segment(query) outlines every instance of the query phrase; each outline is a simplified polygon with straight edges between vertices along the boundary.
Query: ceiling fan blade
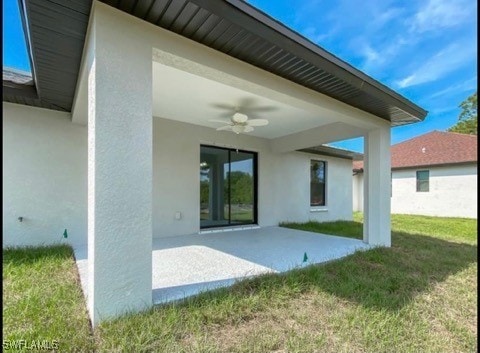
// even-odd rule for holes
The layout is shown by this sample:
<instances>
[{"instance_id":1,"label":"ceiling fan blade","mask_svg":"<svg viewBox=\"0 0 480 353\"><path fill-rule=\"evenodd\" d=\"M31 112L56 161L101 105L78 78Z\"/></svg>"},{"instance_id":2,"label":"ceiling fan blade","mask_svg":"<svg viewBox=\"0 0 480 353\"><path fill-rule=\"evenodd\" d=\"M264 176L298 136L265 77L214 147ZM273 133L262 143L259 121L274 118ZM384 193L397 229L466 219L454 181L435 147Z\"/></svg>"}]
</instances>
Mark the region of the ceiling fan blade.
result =
<instances>
[{"instance_id":1,"label":"ceiling fan blade","mask_svg":"<svg viewBox=\"0 0 480 353\"><path fill-rule=\"evenodd\" d=\"M265 112L269 112L274 111L278 109L278 107L270 105L258 105L257 100L252 97L244 97L239 99L236 104L214 103L208 104L212 107L217 109L226 110L233 113L236 112L248 113Z\"/></svg>"},{"instance_id":2,"label":"ceiling fan blade","mask_svg":"<svg viewBox=\"0 0 480 353\"><path fill-rule=\"evenodd\" d=\"M232 112L230 111L226 111L222 113L217 113L219 114L215 115L221 118L225 118L229 120L231 120L232 116Z\"/></svg>"},{"instance_id":3,"label":"ceiling fan blade","mask_svg":"<svg viewBox=\"0 0 480 353\"><path fill-rule=\"evenodd\" d=\"M271 112L276 110L279 108L272 106L255 106L257 107L253 107L245 108L245 111L250 113L254 113Z\"/></svg>"},{"instance_id":4,"label":"ceiling fan blade","mask_svg":"<svg viewBox=\"0 0 480 353\"><path fill-rule=\"evenodd\" d=\"M216 131L226 131L230 130L230 131L232 130L232 126L230 125L225 125L227 126L223 126L216 129Z\"/></svg>"},{"instance_id":5,"label":"ceiling fan blade","mask_svg":"<svg viewBox=\"0 0 480 353\"><path fill-rule=\"evenodd\" d=\"M253 120L248 120L247 123L248 126L264 126L269 124L267 123L269 123L267 119L251 119Z\"/></svg>"},{"instance_id":6,"label":"ceiling fan blade","mask_svg":"<svg viewBox=\"0 0 480 353\"><path fill-rule=\"evenodd\" d=\"M235 106L227 104L217 103L213 103L209 105L212 107L227 110L231 111L235 111Z\"/></svg>"},{"instance_id":7,"label":"ceiling fan blade","mask_svg":"<svg viewBox=\"0 0 480 353\"><path fill-rule=\"evenodd\" d=\"M268 112L273 111L279 109L277 108L278 107L265 105L266 106L258 105L258 100L252 97L245 97L239 100L239 111L251 113L262 112Z\"/></svg>"},{"instance_id":8,"label":"ceiling fan blade","mask_svg":"<svg viewBox=\"0 0 480 353\"><path fill-rule=\"evenodd\" d=\"M245 96L237 100L239 108L240 107L246 109L253 107L256 105L256 99L253 97Z\"/></svg>"},{"instance_id":9,"label":"ceiling fan blade","mask_svg":"<svg viewBox=\"0 0 480 353\"><path fill-rule=\"evenodd\" d=\"M254 128L251 126L248 125L244 127L244 132L246 133L254 131Z\"/></svg>"},{"instance_id":10,"label":"ceiling fan blade","mask_svg":"<svg viewBox=\"0 0 480 353\"><path fill-rule=\"evenodd\" d=\"M212 122L226 124L230 123L229 122L224 120L216 119L210 119L207 121Z\"/></svg>"}]
</instances>

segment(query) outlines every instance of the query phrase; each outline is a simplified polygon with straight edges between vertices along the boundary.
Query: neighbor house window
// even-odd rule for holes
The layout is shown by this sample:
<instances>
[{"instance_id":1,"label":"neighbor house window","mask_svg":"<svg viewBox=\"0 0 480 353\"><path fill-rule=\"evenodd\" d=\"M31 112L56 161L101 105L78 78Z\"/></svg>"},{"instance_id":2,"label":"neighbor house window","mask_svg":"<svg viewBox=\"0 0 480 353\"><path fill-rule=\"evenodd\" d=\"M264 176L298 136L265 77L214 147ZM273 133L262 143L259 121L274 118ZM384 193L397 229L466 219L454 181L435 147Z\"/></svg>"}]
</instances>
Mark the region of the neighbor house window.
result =
<instances>
[{"instance_id":1,"label":"neighbor house window","mask_svg":"<svg viewBox=\"0 0 480 353\"><path fill-rule=\"evenodd\" d=\"M419 192L428 192L429 190L429 172L428 170L424 170L422 171L417 171L416 174L416 191Z\"/></svg>"},{"instance_id":2,"label":"neighbor house window","mask_svg":"<svg viewBox=\"0 0 480 353\"><path fill-rule=\"evenodd\" d=\"M326 202L325 197L326 165L326 162L313 160L311 161L310 176L310 190L311 206L325 206Z\"/></svg>"}]
</instances>

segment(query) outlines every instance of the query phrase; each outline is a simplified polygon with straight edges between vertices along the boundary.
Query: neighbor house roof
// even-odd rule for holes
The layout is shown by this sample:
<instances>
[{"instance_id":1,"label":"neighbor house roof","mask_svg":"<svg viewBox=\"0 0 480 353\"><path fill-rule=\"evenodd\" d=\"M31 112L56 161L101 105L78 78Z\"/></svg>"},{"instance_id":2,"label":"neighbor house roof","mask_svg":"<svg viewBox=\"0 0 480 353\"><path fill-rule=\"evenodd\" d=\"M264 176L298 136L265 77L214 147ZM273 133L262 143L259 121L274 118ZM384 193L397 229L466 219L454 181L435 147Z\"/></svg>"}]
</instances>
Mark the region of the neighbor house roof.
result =
<instances>
[{"instance_id":1,"label":"neighbor house roof","mask_svg":"<svg viewBox=\"0 0 480 353\"><path fill-rule=\"evenodd\" d=\"M3 96L16 96L20 95L32 99L38 98L37 95L32 76L29 72L22 71L7 67L3 69Z\"/></svg>"},{"instance_id":2,"label":"neighbor house roof","mask_svg":"<svg viewBox=\"0 0 480 353\"><path fill-rule=\"evenodd\" d=\"M426 167L430 166L472 163L477 162L477 136L450 132L433 131L394 145L391 148L391 165L392 169L408 168L415 167ZM363 161L358 160L353 162L353 169L358 170L363 169Z\"/></svg>"},{"instance_id":3,"label":"neighbor house roof","mask_svg":"<svg viewBox=\"0 0 480 353\"><path fill-rule=\"evenodd\" d=\"M423 120L427 112L401 95L343 61L307 39L242 0L150 0L146 1L130 0L102 0L107 4L131 15L195 41L243 61L389 121L393 126L407 124ZM29 0L19 0L26 34L27 45L31 54L34 80L38 97L23 96L20 90L4 93L3 101L38 106L47 106L51 109L71 111L91 8L92 0L61 1Z\"/></svg>"}]
</instances>

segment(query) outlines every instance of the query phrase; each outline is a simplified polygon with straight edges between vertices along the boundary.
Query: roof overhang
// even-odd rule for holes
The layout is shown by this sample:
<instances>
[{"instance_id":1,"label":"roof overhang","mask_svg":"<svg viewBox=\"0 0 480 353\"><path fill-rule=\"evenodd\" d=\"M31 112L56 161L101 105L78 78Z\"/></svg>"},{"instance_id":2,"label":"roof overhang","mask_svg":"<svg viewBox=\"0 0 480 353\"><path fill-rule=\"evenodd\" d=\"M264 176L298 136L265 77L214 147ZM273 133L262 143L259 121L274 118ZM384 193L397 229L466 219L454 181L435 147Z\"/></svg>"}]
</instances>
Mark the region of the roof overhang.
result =
<instances>
[{"instance_id":1,"label":"roof overhang","mask_svg":"<svg viewBox=\"0 0 480 353\"><path fill-rule=\"evenodd\" d=\"M348 150L322 145L309 148L298 150L301 152L305 152L307 153L333 157L345 159L354 160L363 156L363 154Z\"/></svg>"},{"instance_id":2,"label":"roof overhang","mask_svg":"<svg viewBox=\"0 0 480 353\"><path fill-rule=\"evenodd\" d=\"M20 96L32 99L39 99L33 82L32 76L28 73L13 69L8 68L4 68L3 73L3 96Z\"/></svg>"},{"instance_id":3,"label":"roof overhang","mask_svg":"<svg viewBox=\"0 0 480 353\"><path fill-rule=\"evenodd\" d=\"M446 167L458 166L471 165L477 164L477 161L463 161L461 162L454 162L444 163L428 164L411 166L393 167L390 169L395 170L400 170L415 169L419 169L423 168L423 169L427 168Z\"/></svg>"},{"instance_id":4,"label":"roof overhang","mask_svg":"<svg viewBox=\"0 0 480 353\"><path fill-rule=\"evenodd\" d=\"M104 0L103 2L131 15L178 34L308 88L338 100L388 121L394 126L417 122L424 119L427 112L404 97L321 48L245 2L240 0L178 0L122 1ZM84 0L62 3L40 0L19 0L25 17L23 21L30 49L38 99L30 99L19 90L10 90L3 99L10 102L47 107L51 109L71 111L75 93L92 1Z\"/></svg>"},{"instance_id":5,"label":"roof overhang","mask_svg":"<svg viewBox=\"0 0 480 353\"><path fill-rule=\"evenodd\" d=\"M431 168L452 167L462 166L473 165L477 165L479 161L464 161L460 162L441 163L433 164L428 164L411 166L393 167L391 169L392 171L411 170L426 169ZM365 168L361 167L363 168L353 168L353 172L359 173L363 173Z\"/></svg>"}]
</instances>

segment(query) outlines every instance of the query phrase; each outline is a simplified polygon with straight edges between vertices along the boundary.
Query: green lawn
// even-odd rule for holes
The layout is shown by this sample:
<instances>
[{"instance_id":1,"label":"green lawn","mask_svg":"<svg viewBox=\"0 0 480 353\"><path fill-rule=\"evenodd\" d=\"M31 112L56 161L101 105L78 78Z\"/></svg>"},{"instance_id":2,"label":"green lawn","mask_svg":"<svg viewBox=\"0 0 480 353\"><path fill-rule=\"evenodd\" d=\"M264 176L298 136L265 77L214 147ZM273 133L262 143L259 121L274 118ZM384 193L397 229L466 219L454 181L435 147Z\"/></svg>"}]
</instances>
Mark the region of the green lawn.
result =
<instances>
[{"instance_id":1,"label":"green lawn","mask_svg":"<svg viewBox=\"0 0 480 353\"><path fill-rule=\"evenodd\" d=\"M146 312L103 323L91 333L71 251L67 246L21 250L4 250L3 333L4 339L24 339L29 340L58 339L60 351L133 352L477 352L477 231L476 220L394 215L392 219L392 247L359 252L346 258L321 265L315 265L278 275L267 275L241 282L230 288L203 294L181 304L158 306ZM355 214L354 222L284 224L289 227L360 238L362 231L361 214Z\"/></svg>"},{"instance_id":2,"label":"green lawn","mask_svg":"<svg viewBox=\"0 0 480 353\"><path fill-rule=\"evenodd\" d=\"M80 286L72 249L67 246L56 246L52 247L23 248L3 250L3 340L8 340L47 341L51 343L58 341L60 352L64 349L71 351L75 348L80 352L93 351L93 341L85 304ZM3 352L17 351L4 349Z\"/></svg>"}]
</instances>

